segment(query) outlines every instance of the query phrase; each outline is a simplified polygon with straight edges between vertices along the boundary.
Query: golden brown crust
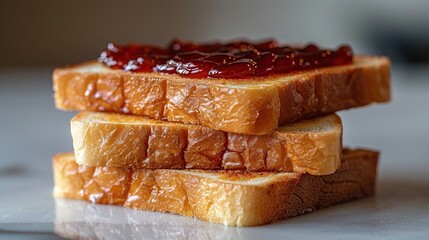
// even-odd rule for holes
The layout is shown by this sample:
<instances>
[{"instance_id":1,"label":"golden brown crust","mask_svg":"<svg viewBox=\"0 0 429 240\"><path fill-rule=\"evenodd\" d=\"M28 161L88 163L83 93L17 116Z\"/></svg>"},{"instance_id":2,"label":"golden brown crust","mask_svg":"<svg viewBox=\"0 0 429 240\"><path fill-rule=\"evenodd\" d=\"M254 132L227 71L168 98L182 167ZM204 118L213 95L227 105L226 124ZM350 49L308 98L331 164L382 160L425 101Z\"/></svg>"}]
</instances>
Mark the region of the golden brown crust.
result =
<instances>
[{"instance_id":1,"label":"golden brown crust","mask_svg":"<svg viewBox=\"0 0 429 240\"><path fill-rule=\"evenodd\" d=\"M94 62L70 67L56 69L53 74L56 107L65 110L82 110L127 113L178 122L203 125L213 129L242 134L260 135L272 133L278 126L313 116L318 116L349 108L362 106L377 102L385 102L390 100L390 79L389 72L390 64L387 58L379 57L368 57L358 56L351 65L318 69L292 74L274 76L263 79L239 80L225 80L189 79L178 76L149 73L132 73L121 71L113 71ZM81 70L93 66L99 70Z\"/></svg>"},{"instance_id":2,"label":"golden brown crust","mask_svg":"<svg viewBox=\"0 0 429 240\"><path fill-rule=\"evenodd\" d=\"M85 200L93 203L112 204L143 210L175 213L186 216L191 216L207 221L234 226L251 226L265 224L294 216L342 202L371 195L374 191L378 153L369 151L358 150L354 151L345 151L342 166L337 173L326 176L315 176L292 173L263 173L230 171L166 170L135 170L124 168L78 166L74 160L73 154L61 154L54 157L53 162L55 183L54 196L59 197Z\"/></svg>"},{"instance_id":3,"label":"golden brown crust","mask_svg":"<svg viewBox=\"0 0 429 240\"><path fill-rule=\"evenodd\" d=\"M339 167L341 159L342 131L341 119L336 115L332 115L306 120L281 127L269 135L257 136L229 133L195 125L190 125L153 120L142 117L127 115L100 113L81 112L71 120L71 129L75 154L77 163L90 166L106 166L140 168L162 168L221 169L259 171L281 171L307 173L314 175L325 175L334 173Z\"/></svg>"}]
</instances>

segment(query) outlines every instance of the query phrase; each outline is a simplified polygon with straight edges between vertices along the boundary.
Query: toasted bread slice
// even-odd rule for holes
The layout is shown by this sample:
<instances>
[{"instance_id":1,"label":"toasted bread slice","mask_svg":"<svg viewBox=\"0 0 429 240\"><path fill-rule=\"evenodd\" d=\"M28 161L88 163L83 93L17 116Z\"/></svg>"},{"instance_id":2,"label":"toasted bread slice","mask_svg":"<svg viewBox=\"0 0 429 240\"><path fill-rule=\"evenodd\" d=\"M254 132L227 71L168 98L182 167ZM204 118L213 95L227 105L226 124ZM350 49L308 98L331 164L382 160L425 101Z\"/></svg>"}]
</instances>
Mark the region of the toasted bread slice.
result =
<instances>
[{"instance_id":1,"label":"toasted bread slice","mask_svg":"<svg viewBox=\"0 0 429 240\"><path fill-rule=\"evenodd\" d=\"M331 175L322 176L294 173L250 172L222 170L218 171L157 169L157 170L104 167L78 166L72 153L68 153L56 155L53 159L54 178L55 182L54 196L59 197L85 200L94 203L119 205L135 209L173 213L197 218L211 222L234 226L251 226L265 224L306 213L338 203L371 195L374 193L378 153L364 150L344 150L342 165L337 172Z\"/></svg>"},{"instance_id":2,"label":"toasted bread slice","mask_svg":"<svg viewBox=\"0 0 429 240\"><path fill-rule=\"evenodd\" d=\"M250 79L191 79L171 74L147 73L134 73L118 70L113 70L96 61L56 69L53 74L56 107L65 110L82 110L125 113L150 117L151 118L206 126L210 128L227 132L256 135L270 134L279 126L302 119L332 113L339 110L362 106L377 102L385 102L390 100L390 86L389 59L382 57L356 56L352 65L348 65L322 68L295 73Z\"/></svg>"},{"instance_id":3,"label":"toasted bread slice","mask_svg":"<svg viewBox=\"0 0 429 240\"><path fill-rule=\"evenodd\" d=\"M71 131L77 164L92 166L105 166L158 169L162 168L221 169L259 171L286 171L321 175L332 174L339 168L341 160L342 136L342 127L341 120L336 114L302 121L280 127L271 135L256 136L228 133L196 125L189 125L156 120L130 115L126 115L91 112L81 112L71 120Z\"/></svg>"}]
</instances>

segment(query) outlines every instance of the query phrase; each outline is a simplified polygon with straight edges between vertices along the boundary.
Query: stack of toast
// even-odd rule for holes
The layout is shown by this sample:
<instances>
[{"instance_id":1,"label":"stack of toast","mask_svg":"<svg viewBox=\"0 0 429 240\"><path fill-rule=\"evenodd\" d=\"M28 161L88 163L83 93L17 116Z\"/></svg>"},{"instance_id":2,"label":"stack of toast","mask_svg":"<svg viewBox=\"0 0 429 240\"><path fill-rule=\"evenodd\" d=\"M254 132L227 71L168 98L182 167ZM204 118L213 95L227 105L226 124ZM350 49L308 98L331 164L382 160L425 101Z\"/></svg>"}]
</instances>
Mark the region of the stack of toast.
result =
<instances>
[{"instance_id":1,"label":"stack of toast","mask_svg":"<svg viewBox=\"0 0 429 240\"><path fill-rule=\"evenodd\" d=\"M243 79L225 78L193 78L178 74L167 74L156 72L139 72L114 69L97 60L55 69L53 76L56 108L81 111L71 121L74 153L62 153L53 157L54 181L54 196L88 201L92 203L119 205L135 209L173 213L231 226L252 226L265 224L299 215L338 203L373 195L375 186L378 152L360 149L354 150L342 148L342 123L335 111L390 101L390 66L388 58L369 56L354 56L350 64L320 67L287 73Z\"/></svg>"}]
</instances>

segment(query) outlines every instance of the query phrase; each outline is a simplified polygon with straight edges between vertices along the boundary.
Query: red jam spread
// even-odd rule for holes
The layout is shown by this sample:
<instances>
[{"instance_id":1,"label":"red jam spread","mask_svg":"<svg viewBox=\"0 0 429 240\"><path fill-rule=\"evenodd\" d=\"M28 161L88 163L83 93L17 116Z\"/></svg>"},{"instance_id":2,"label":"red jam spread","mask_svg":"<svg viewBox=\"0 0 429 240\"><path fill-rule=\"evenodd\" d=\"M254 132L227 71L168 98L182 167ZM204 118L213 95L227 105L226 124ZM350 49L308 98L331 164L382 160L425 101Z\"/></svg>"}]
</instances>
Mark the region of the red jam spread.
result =
<instances>
[{"instance_id":1,"label":"red jam spread","mask_svg":"<svg viewBox=\"0 0 429 240\"><path fill-rule=\"evenodd\" d=\"M351 64L353 55L351 46L344 45L335 50L331 49L324 49L312 44L300 47L295 47L284 45L280 45L274 41L268 41L260 43L253 43L242 41L227 43L196 44L191 42L183 42L175 40L166 48L147 45L119 45L110 43L107 48L101 54L99 61L113 69L119 69L134 72L154 72L176 74L191 78L248 78L293 72L315 68Z\"/></svg>"}]
</instances>

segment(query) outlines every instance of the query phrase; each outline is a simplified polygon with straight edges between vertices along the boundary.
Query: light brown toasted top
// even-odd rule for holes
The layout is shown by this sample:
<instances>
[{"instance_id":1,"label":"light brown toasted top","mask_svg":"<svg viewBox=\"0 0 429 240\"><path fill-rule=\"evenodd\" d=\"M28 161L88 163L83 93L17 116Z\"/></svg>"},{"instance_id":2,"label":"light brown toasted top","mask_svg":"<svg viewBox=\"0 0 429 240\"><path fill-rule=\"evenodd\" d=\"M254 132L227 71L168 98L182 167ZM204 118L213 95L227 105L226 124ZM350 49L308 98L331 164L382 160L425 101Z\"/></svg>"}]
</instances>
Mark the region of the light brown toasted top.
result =
<instances>
[{"instance_id":1,"label":"light brown toasted top","mask_svg":"<svg viewBox=\"0 0 429 240\"><path fill-rule=\"evenodd\" d=\"M226 85L231 88L263 88L271 86L274 83L280 83L302 78L313 75L316 73L331 73L347 71L350 69L369 66L389 66L390 62L388 58L380 56L370 56L358 55L354 57L353 63L349 65L345 65L319 68L308 70L283 74L272 75L247 79L203 79L187 78L176 74L154 73L134 72L130 72L122 70L114 70L95 60L72 65L55 69L54 71L54 75L60 75L64 73L76 72L83 73L104 73L108 74L114 73L117 75L129 75L146 78L165 78L171 81L180 81L178 82L189 81L193 82L197 81L203 84L212 85Z\"/></svg>"}]
</instances>

